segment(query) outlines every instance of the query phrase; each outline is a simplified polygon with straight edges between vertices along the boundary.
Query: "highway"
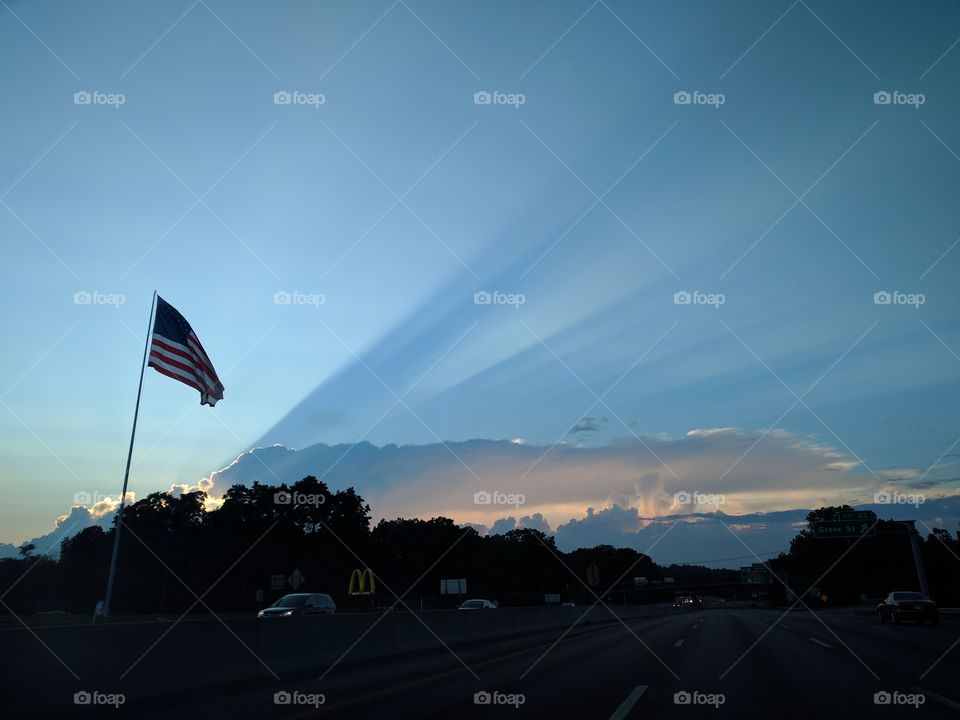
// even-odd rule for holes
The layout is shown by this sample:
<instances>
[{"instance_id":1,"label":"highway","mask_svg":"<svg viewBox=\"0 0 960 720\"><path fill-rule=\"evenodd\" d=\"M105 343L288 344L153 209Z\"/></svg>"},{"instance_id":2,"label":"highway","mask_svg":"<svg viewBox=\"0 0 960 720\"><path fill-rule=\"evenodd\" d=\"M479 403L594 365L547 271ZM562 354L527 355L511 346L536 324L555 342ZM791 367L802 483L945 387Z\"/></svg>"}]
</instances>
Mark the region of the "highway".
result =
<instances>
[{"instance_id":1,"label":"highway","mask_svg":"<svg viewBox=\"0 0 960 720\"><path fill-rule=\"evenodd\" d=\"M730 607L681 612L569 631L552 631L448 650L437 644L438 652L365 663L343 662L319 679L323 669L290 677L167 698L147 712L130 697L129 717L372 718L397 717L425 718L562 717L609 718L693 717L728 718L809 717L854 719L864 717L957 718L960 714L960 694L956 685L960 672L960 618L945 616L942 625L881 625L874 615L859 615L850 610L812 612ZM874 704L876 692L887 692L895 701L887 706ZM274 695L290 692L291 704L275 704ZM476 704L474 694L486 692L491 704ZM675 702L690 697L689 705Z\"/></svg>"}]
</instances>

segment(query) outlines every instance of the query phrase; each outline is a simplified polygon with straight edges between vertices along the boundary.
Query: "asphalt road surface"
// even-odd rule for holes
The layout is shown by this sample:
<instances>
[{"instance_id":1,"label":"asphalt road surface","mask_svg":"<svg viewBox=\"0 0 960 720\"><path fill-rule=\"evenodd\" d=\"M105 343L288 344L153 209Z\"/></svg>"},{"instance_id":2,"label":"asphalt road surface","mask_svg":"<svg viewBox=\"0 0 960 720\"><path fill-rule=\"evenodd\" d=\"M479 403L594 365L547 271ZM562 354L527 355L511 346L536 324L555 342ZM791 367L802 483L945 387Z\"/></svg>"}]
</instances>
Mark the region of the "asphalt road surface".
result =
<instances>
[{"instance_id":1,"label":"asphalt road surface","mask_svg":"<svg viewBox=\"0 0 960 720\"><path fill-rule=\"evenodd\" d=\"M944 618L942 625L881 625L874 615L858 615L851 611L820 612L719 608L670 614L599 627L576 628L561 638L557 631L449 650L439 646L436 653L360 665L346 660L319 679L323 670L294 677L169 698L147 711L133 698L112 717L361 718L664 718L671 717L740 718L960 718L960 619ZM884 693L890 704L876 704L876 693Z\"/></svg>"}]
</instances>

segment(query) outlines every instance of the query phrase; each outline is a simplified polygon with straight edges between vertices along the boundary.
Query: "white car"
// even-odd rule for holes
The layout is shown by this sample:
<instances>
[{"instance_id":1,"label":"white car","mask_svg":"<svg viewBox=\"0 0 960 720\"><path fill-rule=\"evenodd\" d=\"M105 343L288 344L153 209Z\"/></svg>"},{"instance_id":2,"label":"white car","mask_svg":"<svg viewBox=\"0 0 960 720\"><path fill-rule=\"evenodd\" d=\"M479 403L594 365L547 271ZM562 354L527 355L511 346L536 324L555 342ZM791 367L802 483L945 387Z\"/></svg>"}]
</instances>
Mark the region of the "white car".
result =
<instances>
[{"instance_id":1,"label":"white car","mask_svg":"<svg viewBox=\"0 0 960 720\"><path fill-rule=\"evenodd\" d=\"M457 609L460 610L472 610L495 609L497 608L497 604L493 601L482 599L471 599L463 602Z\"/></svg>"}]
</instances>

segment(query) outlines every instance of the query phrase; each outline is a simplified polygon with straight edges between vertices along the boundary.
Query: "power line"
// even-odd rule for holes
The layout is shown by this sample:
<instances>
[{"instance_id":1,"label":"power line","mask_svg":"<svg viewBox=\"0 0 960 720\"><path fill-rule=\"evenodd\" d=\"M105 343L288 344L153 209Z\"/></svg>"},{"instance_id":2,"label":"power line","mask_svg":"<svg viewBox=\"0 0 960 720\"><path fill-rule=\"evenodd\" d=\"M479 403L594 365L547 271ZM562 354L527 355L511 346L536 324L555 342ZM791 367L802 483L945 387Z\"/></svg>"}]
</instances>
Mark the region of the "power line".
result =
<instances>
[{"instance_id":1,"label":"power line","mask_svg":"<svg viewBox=\"0 0 960 720\"><path fill-rule=\"evenodd\" d=\"M671 563L673 564L696 565L705 565L711 563L722 562L732 560L738 560L770 555L777 555L784 551L778 549L777 551L773 551L754 553L747 555L736 556L709 560L690 561L686 561L682 563Z\"/></svg>"}]
</instances>

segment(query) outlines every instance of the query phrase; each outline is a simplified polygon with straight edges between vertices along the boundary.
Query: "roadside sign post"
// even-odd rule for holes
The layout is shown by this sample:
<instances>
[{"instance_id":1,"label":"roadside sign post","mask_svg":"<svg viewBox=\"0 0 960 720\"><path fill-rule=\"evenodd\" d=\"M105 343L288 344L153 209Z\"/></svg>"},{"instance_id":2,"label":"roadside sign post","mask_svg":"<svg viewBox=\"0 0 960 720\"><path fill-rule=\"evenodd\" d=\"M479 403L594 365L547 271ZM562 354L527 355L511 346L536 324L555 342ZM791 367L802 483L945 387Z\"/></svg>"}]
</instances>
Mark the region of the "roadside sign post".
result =
<instances>
[{"instance_id":1,"label":"roadside sign post","mask_svg":"<svg viewBox=\"0 0 960 720\"><path fill-rule=\"evenodd\" d=\"M593 587L599 586L600 578L599 568L595 564L591 564L586 571L586 580L589 585Z\"/></svg>"},{"instance_id":2,"label":"roadside sign post","mask_svg":"<svg viewBox=\"0 0 960 720\"><path fill-rule=\"evenodd\" d=\"M440 591L441 595L457 595L457 604L460 604L462 594L467 594L467 583L466 578L457 578L453 579L441 579L440 584Z\"/></svg>"},{"instance_id":3,"label":"roadside sign post","mask_svg":"<svg viewBox=\"0 0 960 720\"><path fill-rule=\"evenodd\" d=\"M287 579L287 581L294 590L298 590L301 585L305 582L306 578L299 570L295 568Z\"/></svg>"}]
</instances>

